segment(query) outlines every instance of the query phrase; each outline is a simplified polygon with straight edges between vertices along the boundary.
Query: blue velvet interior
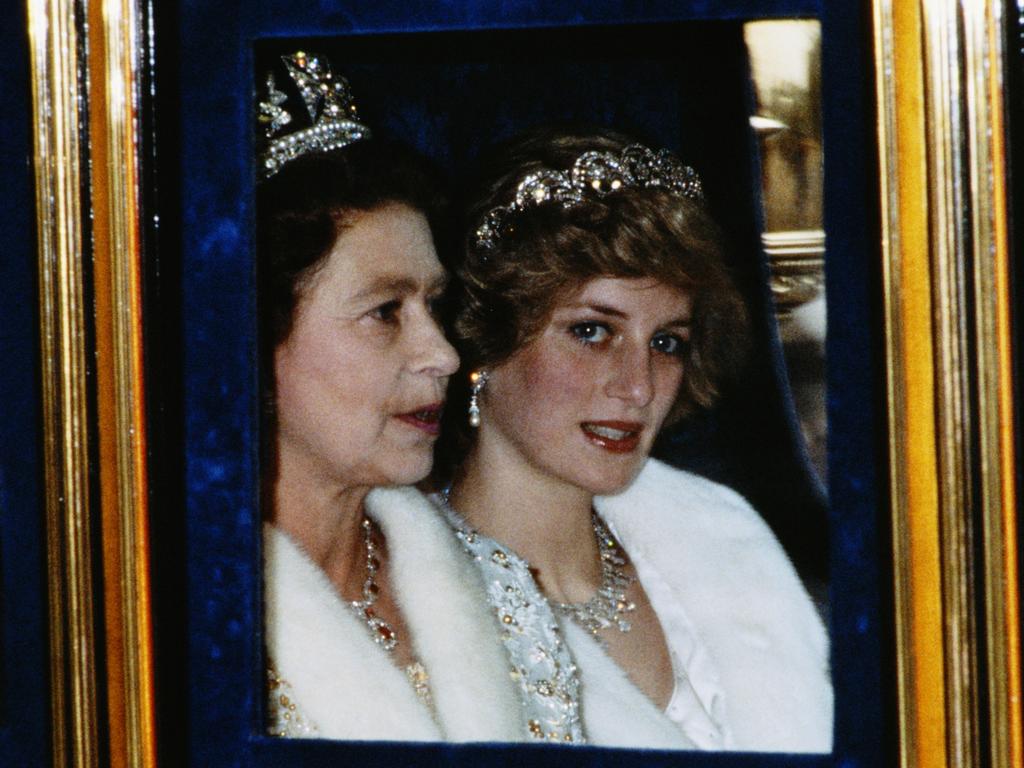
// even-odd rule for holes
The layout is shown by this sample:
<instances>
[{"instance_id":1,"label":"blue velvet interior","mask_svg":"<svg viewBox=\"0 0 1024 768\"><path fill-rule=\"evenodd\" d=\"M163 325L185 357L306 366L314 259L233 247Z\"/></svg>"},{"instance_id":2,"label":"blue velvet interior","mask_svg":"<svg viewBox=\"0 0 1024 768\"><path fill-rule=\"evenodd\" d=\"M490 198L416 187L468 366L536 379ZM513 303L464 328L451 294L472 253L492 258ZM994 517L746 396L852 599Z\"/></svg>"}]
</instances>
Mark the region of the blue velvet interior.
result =
<instances>
[{"instance_id":1,"label":"blue velvet interior","mask_svg":"<svg viewBox=\"0 0 1024 768\"><path fill-rule=\"evenodd\" d=\"M459 764L496 766L521 762L600 765L882 765L894 756L888 661L890 615L886 563L880 307L868 26L859 9L833 3L823 10L829 313L830 537L825 539L825 509L797 446L757 251L756 176L744 123L748 107L738 26L719 22L669 27L670 22L817 14L818 4L807 2L593 2L553 10L542 3L417 3L368 1L343 4L266 2L253 4L183 2L172 24L181 37L175 112L161 116L162 126L180 136L181 269L183 288L187 646L186 733L177 722L164 729L181 735L191 765ZM532 748L465 748L270 742L257 734L261 692L256 437L255 321L251 249L251 90L255 54L264 55L270 37L286 46L298 38L326 54L351 77L364 117L421 146L457 172L470 165L481 146L535 122L567 118L619 124L676 149L705 176L712 205L733 242L737 272L755 318L756 354L743 387L730 394L717 412L675 433L659 446L664 456L736 485L760 508L807 571L823 575L830 540L834 663L838 706L835 755L808 758ZM403 36L428 29L439 35ZM560 35L543 29L566 25Z\"/></svg>"},{"instance_id":2,"label":"blue velvet interior","mask_svg":"<svg viewBox=\"0 0 1024 768\"><path fill-rule=\"evenodd\" d=\"M29 766L47 764L49 752L49 724L48 645L46 632L47 590L45 575L45 532L43 515L36 282L35 225L32 168L30 77L24 3L14 3L0 17L0 81L3 85L4 107L0 112L0 182L5 193L0 218L3 245L0 254L0 393L2 412L0 419L0 763Z\"/></svg>"},{"instance_id":3,"label":"blue velvet interior","mask_svg":"<svg viewBox=\"0 0 1024 768\"><path fill-rule=\"evenodd\" d=\"M856 4L827 3L823 17L823 47L823 116L825 127L825 216L828 256L826 290L828 297L828 395L832 625L833 680L836 692L836 754L846 760L836 764L866 766L896 763L895 685L891 553L888 488L887 413L884 396L884 345L876 146L874 142L875 111L869 18Z\"/></svg>"}]
</instances>

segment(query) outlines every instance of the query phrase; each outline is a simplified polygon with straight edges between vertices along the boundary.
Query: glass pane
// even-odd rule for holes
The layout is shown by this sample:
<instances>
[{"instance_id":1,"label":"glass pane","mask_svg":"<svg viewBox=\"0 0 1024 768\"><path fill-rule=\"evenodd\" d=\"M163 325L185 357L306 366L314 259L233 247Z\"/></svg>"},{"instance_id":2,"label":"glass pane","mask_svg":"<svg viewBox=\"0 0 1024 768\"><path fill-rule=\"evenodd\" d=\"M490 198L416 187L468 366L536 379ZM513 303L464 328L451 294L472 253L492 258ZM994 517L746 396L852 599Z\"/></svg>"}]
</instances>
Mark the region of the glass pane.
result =
<instances>
[{"instance_id":1,"label":"glass pane","mask_svg":"<svg viewBox=\"0 0 1024 768\"><path fill-rule=\"evenodd\" d=\"M759 139L764 226L762 241L769 263L778 328L789 375L791 392L810 461L824 484L826 479L825 354L826 300L824 289L825 243L822 198L823 180L820 75L820 24L813 20L756 21L744 25L757 104L750 121Z\"/></svg>"}]
</instances>

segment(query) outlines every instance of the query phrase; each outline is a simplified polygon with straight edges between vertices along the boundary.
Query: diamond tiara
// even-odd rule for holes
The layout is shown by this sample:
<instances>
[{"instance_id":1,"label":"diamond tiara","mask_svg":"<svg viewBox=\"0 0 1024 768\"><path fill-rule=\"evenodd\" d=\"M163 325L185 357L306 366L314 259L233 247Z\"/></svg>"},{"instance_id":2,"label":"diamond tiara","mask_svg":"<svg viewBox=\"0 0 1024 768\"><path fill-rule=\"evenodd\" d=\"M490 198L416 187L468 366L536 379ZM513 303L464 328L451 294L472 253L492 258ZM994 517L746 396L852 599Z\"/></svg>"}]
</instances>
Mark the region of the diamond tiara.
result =
<instances>
[{"instance_id":1,"label":"diamond tiara","mask_svg":"<svg viewBox=\"0 0 1024 768\"><path fill-rule=\"evenodd\" d=\"M332 76L328 62L323 57L299 51L281 58L288 75L297 87L310 123L308 127L278 136L284 127L301 119L301 114L290 113L285 105L289 97L282 91L277 89L274 73L268 73L266 83L266 98L258 102L258 121L268 142L260 157L262 178L269 178L276 174L285 164L305 154L339 149L371 135L369 128L360 121L348 81L342 76Z\"/></svg>"},{"instance_id":2,"label":"diamond tiara","mask_svg":"<svg viewBox=\"0 0 1024 768\"><path fill-rule=\"evenodd\" d=\"M511 203L493 208L484 214L475 232L475 245L485 251L493 250L502 238L511 234L514 228L513 219L517 214L534 207L554 203L566 210L581 203L589 196L603 198L624 188L662 188L679 196L700 202L704 200L702 184L696 172L665 148L656 152L640 144L630 144L618 155L605 151L588 151L578 157L570 171L544 169L530 173L518 183Z\"/></svg>"}]
</instances>

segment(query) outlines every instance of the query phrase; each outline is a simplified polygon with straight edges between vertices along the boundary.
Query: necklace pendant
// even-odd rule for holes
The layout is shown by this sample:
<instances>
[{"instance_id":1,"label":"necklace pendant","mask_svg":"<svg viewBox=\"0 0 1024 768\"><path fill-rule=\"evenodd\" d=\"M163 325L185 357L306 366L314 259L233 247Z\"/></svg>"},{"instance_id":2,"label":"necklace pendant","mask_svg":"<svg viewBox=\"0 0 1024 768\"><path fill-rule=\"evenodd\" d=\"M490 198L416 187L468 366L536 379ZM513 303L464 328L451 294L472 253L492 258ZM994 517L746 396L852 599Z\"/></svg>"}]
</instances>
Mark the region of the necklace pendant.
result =
<instances>
[{"instance_id":1,"label":"necklace pendant","mask_svg":"<svg viewBox=\"0 0 1024 768\"><path fill-rule=\"evenodd\" d=\"M389 651L393 650L397 644L397 639L394 630L385 622L379 620L376 629L375 640L384 650Z\"/></svg>"},{"instance_id":2,"label":"necklace pendant","mask_svg":"<svg viewBox=\"0 0 1024 768\"><path fill-rule=\"evenodd\" d=\"M600 554L602 581L593 597L582 603L556 603L555 608L564 615L573 619L603 644L598 634L600 630L613 626L623 633L630 631L631 623L624 615L636 610L636 604L627 598L627 591L636 578L624 572L627 561L617 541L594 512L592 522Z\"/></svg>"},{"instance_id":3,"label":"necklace pendant","mask_svg":"<svg viewBox=\"0 0 1024 768\"><path fill-rule=\"evenodd\" d=\"M375 643L386 651L392 651L398 644L397 634L391 625L376 615L373 607L381 591L375 580L375 575L380 567L380 562L376 555L376 549L372 537L373 526L368 518L364 518L361 525L366 553L366 569L367 573L362 590L363 600L351 601L350 605L355 612L366 624Z\"/></svg>"}]
</instances>

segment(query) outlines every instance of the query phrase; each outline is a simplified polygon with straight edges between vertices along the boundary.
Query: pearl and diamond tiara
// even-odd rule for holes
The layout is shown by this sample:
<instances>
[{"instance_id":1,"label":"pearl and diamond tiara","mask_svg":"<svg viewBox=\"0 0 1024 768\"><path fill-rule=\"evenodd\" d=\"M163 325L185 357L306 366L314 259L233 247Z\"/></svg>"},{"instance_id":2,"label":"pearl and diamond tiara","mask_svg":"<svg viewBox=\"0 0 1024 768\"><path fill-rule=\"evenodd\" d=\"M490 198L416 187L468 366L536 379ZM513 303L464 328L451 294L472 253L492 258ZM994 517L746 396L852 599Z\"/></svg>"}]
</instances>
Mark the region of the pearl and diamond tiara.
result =
<instances>
[{"instance_id":1,"label":"pearl and diamond tiara","mask_svg":"<svg viewBox=\"0 0 1024 768\"><path fill-rule=\"evenodd\" d=\"M301 105L295 102L289 112L289 96L278 88L273 71L266 75L266 97L258 102L258 120L267 141L260 155L260 171L263 178L270 178L289 162L306 154L327 152L341 148L372 135L369 128L360 121L348 81L340 75L333 76L326 58L299 51L281 57L287 75L298 89ZM295 123L290 133L282 133L285 127Z\"/></svg>"},{"instance_id":2,"label":"pearl and diamond tiara","mask_svg":"<svg viewBox=\"0 0 1024 768\"><path fill-rule=\"evenodd\" d=\"M603 198L625 188L662 188L681 197L700 202L704 199L702 184L696 172L665 148L656 152L640 144L630 144L619 154L606 151L588 151L578 157L569 171L544 169L527 174L516 186L513 200L507 205L492 208L484 214L474 234L475 246L485 253L494 249L502 238L510 236L514 230L514 220L517 215L531 208L553 203L566 210L581 203L588 197Z\"/></svg>"}]
</instances>

